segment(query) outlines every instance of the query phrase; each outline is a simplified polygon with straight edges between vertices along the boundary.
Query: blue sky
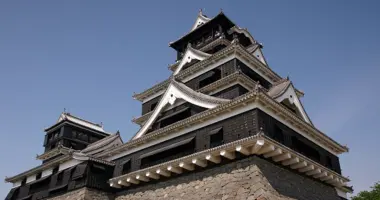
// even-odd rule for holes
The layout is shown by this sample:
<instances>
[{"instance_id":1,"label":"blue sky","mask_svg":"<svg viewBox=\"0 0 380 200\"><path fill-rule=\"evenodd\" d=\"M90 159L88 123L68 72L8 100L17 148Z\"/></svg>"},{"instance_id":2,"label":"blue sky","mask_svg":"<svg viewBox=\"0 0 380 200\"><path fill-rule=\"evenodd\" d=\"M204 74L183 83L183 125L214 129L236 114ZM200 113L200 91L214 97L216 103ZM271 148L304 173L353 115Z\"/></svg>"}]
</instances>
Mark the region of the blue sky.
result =
<instances>
[{"instance_id":1,"label":"blue sky","mask_svg":"<svg viewBox=\"0 0 380 200\"><path fill-rule=\"evenodd\" d=\"M195 21L198 10L203 7L205 14L212 17L222 8L228 17L240 26L248 29L256 39L264 44L264 54L271 68L284 77L288 75L297 87L306 93L302 100L307 111L316 126L337 141L350 147L350 152L341 156L343 174L350 177L356 191L367 189L376 181L380 181L380 158L377 153L380 139L378 114L380 113L379 99L380 49L380 3L376 1L263 1L161 1L70 1L0 1L0 133L2 137L0 141L1 178L19 173L39 164L34 156L43 152L44 128L53 124L65 108L73 114L95 122L103 122L106 130L113 132L120 130L124 140L128 140L139 128L131 122L132 117L140 115L140 102L132 99L133 92L139 92L170 76L167 66L175 61L175 52L167 44L188 32ZM10 188L10 184L0 183L0 197L4 197Z\"/></svg>"}]
</instances>

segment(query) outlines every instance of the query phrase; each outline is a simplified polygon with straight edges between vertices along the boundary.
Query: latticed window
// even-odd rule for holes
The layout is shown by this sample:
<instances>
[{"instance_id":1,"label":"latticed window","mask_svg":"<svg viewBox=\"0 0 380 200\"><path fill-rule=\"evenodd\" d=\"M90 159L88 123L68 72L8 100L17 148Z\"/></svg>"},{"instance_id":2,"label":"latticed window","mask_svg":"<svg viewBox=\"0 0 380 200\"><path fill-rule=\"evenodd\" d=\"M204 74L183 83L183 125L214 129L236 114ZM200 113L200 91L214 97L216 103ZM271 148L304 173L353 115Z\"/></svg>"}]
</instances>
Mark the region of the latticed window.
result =
<instances>
[{"instance_id":1,"label":"latticed window","mask_svg":"<svg viewBox=\"0 0 380 200\"><path fill-rule=\"evenodd\" d=\"M211 148L214 147L222 145L224 143L223 128L220 128L212 130L209 134L210 134L210 146Z\"/></svg>"}]
</instances>

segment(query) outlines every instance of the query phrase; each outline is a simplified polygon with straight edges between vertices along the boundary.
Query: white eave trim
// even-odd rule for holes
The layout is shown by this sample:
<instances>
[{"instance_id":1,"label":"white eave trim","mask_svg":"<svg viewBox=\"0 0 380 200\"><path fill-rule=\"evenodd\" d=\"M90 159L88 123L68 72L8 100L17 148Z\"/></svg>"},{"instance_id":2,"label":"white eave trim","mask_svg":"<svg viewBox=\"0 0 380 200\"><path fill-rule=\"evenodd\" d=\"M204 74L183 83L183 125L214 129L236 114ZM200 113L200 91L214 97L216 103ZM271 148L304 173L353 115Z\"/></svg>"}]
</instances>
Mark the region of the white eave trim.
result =
<instances>
[{"instance_id":1,"label":"white eave trim","mask_svg":"<svg viewBox=\"0 0 380 200\"><path fill-rule=\"evenodd\" d=\"M165 93L154 110L151 116L136 134L132 139L136 139L139 138L145 134L153 123L154 123L161 112L167 104L173 105L177 99L182 99L190 103L204 108L209 108L207 109L213 108L219 105L220 104L214 103L201 101L185 94L179 89L171 83L168 87Z\"/></svg>"},{"instance_id":2,"label":"white eave trim","mask_svg":"<svg viewBox=\"0 0 380 200\"><path fill-rule=\"evenodd\" d=\"M202 10L200 10L198 14L197 18L194 24L191 29L191 31L195 30L195 29L211 20L211 19L203 15Z\"/></svg>"},{"instance_id":3,"label":"white eave trim","mask_svg":"<svg viewBox=\"0 0 380 200\"><path fill-rule=\"evenodd\" d=\"M174 75L178 74L186 63L190 63L193 59L196 59L201 61L211 56L211 54L208 54L201 51L195 49L190 46L192 45L189 44L186 51L174 73L172 74Z\"/></svg>"},{"instance_id":4,"label":"white eave trim","mask_svg":"<svg viewBox=\"0 0 380 200\"><path fill-rule=\"evenodd\" d=\"M162 177L170 177L171 173L180 174L186 171L193 171L195 165L205 168L210 163L219 164L222 157L232 160L236 158L235 154L240 153L246 156L257 155L262 155L267 159L271 159L275 162L288 168L299 171L301 173L312 178L333 186L337 188L344 188L350 180L335 172L283 145L274 141L261 133L259 134L206 150L176 159L160 164L116 177L109 180L111 187L127 187L133 184L140 184L139 178L147 182L151 180L156 180ZM344 195L337 190L339 196Z\"/></svg>"},{"instance_id":5,"label":"white eave trim","mask_svg":"<svg viewBox=\"0 0 380 200\"><path fill-rule=\"evenodd\" d=\"M302 119L306 122L310 124L312 124L311 121L308 116L298 97L292 84L291 83L284 93L283 94L275 98L275 100L281 103L283 101L287 99L288 99L290 103L295 105L298 111L301 115Z\"/></svg>"}]
</instances>

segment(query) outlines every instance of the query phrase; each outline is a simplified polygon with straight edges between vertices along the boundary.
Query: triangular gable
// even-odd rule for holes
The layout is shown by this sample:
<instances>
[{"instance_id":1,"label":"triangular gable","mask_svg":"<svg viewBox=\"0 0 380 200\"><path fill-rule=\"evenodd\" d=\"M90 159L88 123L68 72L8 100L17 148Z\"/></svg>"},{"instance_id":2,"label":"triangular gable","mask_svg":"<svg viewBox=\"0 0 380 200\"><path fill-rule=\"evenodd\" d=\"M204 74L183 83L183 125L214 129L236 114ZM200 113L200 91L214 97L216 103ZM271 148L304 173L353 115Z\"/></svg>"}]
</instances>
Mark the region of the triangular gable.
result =
<instances>
[{"instance_id":1,"label":"triangular gable","mask_svg":"<svg viewBox=\"0 0 380 200\"><path fill-rule=\"evenodd\" d=\"M290 104L295 106L296 110L296 113L308 123L312 124L312 123L305 110L295 91L295 89L293 85L290 81L286 81L286 82L280 84L279 87L283 87L277 92L276 93L278 94L272 94L274 99L279 102L282 103L290 103ZM271 91L269 91L269 95L271 95Z\"/></svg>"},{"instance_id":2,"label":"triangular gable","mask_svg":"<svg viewBox=\"0 0 380 200\"><path fill-rule=\"evenodd\" d=\"M118 133L110 135L102 139L90 144L84 149L79 152L81 153L93 156L99 153L110 149L111 148L122 145L123 143L123 142L120 136L119 131Z\"/></svg>"},{"instance_id":3,"label":"triangular gable","mask_svg":"<svg viewBox=\"0 0 380 200\"><path fill-rule=\"evenodd\" d=\"M214 97L200 93L195 91L183 84L172 80L164 94L148 120L144 124L132 139L136 139L142 137L149 129L157 119L159 115L168 104L173 105L178 99L182 99L190 103L201 107L210 109L215 107L223 103L229 102L230 100Z\"/></svg>"},{"instance_id":4,"label":"triangular gable","mask_svg":"<svg viewBox=\"0 0 380 200\"><path fill-rule=\"evenodd\" d=\"M257 43L255 39L253 37L248 31L247 29L244 29L237 26L232 27L229 31L229 34L232 34L234 32L238 33L243 34L250 40L252 44L256 44Z\"/></svg>"},{"instance_id":5,"label":"triangular gable","mask_svg":"<svg viewBox=\"0 0 380 200\"><path fill-rule=\"evenodd\" d=\"M194 24L191 29L191 31L195 30L198 27L202 25L211 20L211 19L207 17L204 15L203 14L201 9L198 14L197 18Z\"/></svg>"},{"instance_id":6,"label":"triangular gable","mask_svg":"<svg viewBox=\"0 0 380 200\"><path fill-rule=\"evenodd\" d=\"M186 63L190 63L193 59L199 60L201 61L211 56L211 54L208 54L201 51L195 49L190 46L192 45L189 44L183 57L174 73L173 73L174 75L178 74Z\"/></svg>"},{"instance_id":7,"label":"triangular gable","mask_svg":"<svg viewBox=\"0 0 380 200\"><path fill-rule=\"evenodd\" d=\"M58 119L56 124L62 121L66 120L73 123L78 124L83 126L97 131L106 133L106 131L104 130L102 125L96 124L92 122L87 121L78 117L74 116L69 113L63 112Z\"/></svg>"},{"instance_id":8,"label":"triangular gable","mask_svg":"<svg viewBox=\"0 0 380 200\"><path fill-rule=\"evenodd\" d=\"M262 52L261 48L257 48L252 54L253 55L264 64L267 65L266 59L265 58Z\"/></svg>"}]
</instances>

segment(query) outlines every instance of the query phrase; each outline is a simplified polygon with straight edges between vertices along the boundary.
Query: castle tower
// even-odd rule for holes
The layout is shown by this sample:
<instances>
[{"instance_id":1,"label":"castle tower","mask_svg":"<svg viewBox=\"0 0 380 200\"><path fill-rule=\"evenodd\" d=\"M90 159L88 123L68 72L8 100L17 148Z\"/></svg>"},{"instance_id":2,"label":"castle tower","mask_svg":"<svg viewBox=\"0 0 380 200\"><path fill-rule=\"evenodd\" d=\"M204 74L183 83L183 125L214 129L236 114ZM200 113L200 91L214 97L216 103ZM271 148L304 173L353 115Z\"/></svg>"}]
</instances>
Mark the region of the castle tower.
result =
<instances>
[{"instance_id":1,"label":"castle tower","mask_svg":"<svg viewBox=\"0 0 380 200\"><path fill-rule=\"evenodd\" d=\"M142 102L142 115L132 120L142 127L129 142L104 154L104 159L116 161L114 176L110 181L111 186L119 188L115 199L122 200L141 198L146 199L160 199L166 197L176 199L333 199L347 199L346 193L352 191L347 185L348 179L342 175L338 155L348 151L348 147L343 146L317 129L308 116L300 100L304 94L287 78L281 77L270 68L262 52L263 47L249 32L234 23L222 12L210 19L200 11L189 33L169 44L177 51L177 61L168 67L173 73L168 79L134 96L134 98Z\"/></svg>"}]
</instances>

